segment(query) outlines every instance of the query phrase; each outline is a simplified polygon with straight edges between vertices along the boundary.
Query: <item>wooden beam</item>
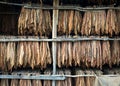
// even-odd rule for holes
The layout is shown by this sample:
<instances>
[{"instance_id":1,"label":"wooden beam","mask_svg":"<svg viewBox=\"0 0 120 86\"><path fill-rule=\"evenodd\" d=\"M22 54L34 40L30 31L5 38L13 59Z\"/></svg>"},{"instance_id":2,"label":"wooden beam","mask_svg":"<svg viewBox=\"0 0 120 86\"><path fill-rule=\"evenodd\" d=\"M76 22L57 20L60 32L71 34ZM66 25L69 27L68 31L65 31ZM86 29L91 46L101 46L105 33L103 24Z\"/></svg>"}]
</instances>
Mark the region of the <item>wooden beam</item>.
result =
<instances>
[{"instance_id":1,"label":"wooden beam","mask_svg":"<svg viewBox=\"0 0 120 86\"><path fill-rule=\"evenodd\" d=\"M53 39L57 37L57 33L58 19L58 10L54 9L56 10L53 10L53 24L52 37ZM53 63L53 75L57 74L56 73L56 49L57 51L56 46L57 45L56 42L52 42L52 49ZM53 7L57 7L59 4L59 0L53 0ZM56 86L56 84L55 80L53 80L52 85L52 86Z\"/></svg>"}]
</instances>

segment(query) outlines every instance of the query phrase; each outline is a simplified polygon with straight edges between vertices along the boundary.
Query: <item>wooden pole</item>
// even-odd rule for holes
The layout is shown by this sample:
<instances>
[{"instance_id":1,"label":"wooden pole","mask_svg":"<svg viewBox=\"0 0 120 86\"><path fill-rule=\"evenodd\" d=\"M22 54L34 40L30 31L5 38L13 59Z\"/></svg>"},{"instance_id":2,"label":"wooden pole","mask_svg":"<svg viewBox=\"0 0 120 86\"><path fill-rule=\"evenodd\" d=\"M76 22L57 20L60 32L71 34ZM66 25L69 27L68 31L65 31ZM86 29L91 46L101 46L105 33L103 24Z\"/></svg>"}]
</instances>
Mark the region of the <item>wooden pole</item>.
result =
<instances>
[{"instance_id":1,"label":"wooden pole","mask_svg":"<svg viewBox=\"0 0 120 86\"><path fill-rule=\"evenodd\" d=\"M58 10L54 9L56 10L53 10L53 24L52 37L53 39L57 37L57 33L58 19ZM56 49L57 51L56 46L56 42L52 42L52 49L53 63L53 75L57 74L56 73ZM53 6L56 7L59 5L59 0L53 0ZM56 84L55 80L53 80L52 85L52 86L56 86Z\"/></svg>"}]
</instances>

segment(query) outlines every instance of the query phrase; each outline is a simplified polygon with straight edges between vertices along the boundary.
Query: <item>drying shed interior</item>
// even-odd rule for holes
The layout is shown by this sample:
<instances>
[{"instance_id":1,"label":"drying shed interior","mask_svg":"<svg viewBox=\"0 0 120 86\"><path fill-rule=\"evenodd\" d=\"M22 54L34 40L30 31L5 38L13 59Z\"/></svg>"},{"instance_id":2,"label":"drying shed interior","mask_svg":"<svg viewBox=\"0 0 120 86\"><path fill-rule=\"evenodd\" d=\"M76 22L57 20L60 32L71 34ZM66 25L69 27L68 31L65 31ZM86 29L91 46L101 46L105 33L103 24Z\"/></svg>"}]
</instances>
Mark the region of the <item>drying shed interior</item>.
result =
<instances>
[{"instance_id":1,"label":"drying shed interior","mask_svg":"<svg viewBox=\"0 0 120 86\"><path fill-rule=\"evenodd\" d=\"M60 86L100 86L99 82L99 78L105 82L106 78L103 79L104 75L113 76L117 76L119 79L120 71L120 0L1 0L0 3L0 86ZM104 83L100 81L102 85L111 82L109 81ZM111 80L115 78L110 77Z\"/></svg>"}]
</instances>

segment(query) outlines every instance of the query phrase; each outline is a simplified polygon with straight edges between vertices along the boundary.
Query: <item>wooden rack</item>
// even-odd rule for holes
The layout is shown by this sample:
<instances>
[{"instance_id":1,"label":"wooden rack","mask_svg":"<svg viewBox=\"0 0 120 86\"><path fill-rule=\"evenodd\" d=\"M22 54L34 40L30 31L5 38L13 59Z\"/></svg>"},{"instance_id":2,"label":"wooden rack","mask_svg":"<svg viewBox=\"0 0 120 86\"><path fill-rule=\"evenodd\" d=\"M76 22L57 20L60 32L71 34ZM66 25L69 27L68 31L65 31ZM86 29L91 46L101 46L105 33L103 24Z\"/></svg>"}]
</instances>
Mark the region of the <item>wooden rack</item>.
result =
<instances>
[{"instance_id":1,"label":"wooden rack","mask_svg":"<svg viewBox=\"0 0 120 86\"><path fill-rule=\"evenodd\" d=\"M85 8L77 6L59 6L59 0L53 0L53 7L47 6L49 7L30 6L32 5L22 4L12 3L2 2L0 1L1 4L13 5L18 6L24 6L26 8L42 9L46 9L53 10L53 24L52 35L52 39L41 39L39 38L37 39L33 37L34 38L26 38L28 37L21 38L18 36L14 36L10 38L7 38L7 36L4 38L0 38L0 42L12 42L27 41L45 41L52 42L52 54L53 58L52 56L53 60L53 74L49 76L45 75L35 76L24 76L14 75L16 76L10 75L0 75L0 78L3 79L38 79L49 80L53 80L52 86L56 86L55 84L57 79L58 80L65 80L67 76L68 77L84 77L82 76L86 77L91 76L95 77L95 75L63 75L65 76L61 75L56 75L56 42L69 41L73 42L75 41L92 40L90 41L95 40L104 40L102 41L109 40L120 40L120 38L119 37L113 38L102 37L98 37L92 36L88 38L88 37L68 38L59 38L57 37L57 33L58 17L58 13L59 9L71 9L81 11L92 10L96 10L111 9L120 9L120 7L99 7L89 8ZM109 74L108 76L110 76Z\"/></svg>"}]
</instances>

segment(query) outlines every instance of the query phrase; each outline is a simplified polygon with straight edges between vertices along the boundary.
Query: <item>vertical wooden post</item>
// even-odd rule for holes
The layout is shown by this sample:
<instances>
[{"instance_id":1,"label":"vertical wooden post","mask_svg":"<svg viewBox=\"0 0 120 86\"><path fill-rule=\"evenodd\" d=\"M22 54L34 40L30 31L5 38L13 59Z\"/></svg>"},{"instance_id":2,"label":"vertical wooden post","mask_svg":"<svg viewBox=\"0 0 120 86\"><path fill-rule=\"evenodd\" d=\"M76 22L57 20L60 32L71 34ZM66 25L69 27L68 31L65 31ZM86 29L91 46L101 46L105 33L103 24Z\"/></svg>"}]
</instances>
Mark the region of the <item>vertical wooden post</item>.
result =
<instances>
[{"instance_id":1,"label":"vertical wooden post","mask_svg":"<svg viewBox=\"0 0 120 86\"><path fill-rule=\"evenodd\" d=\"M53 12L53 23L52 36L53 39L57 37L57 32L58 18L58 10L54 9ZM57 74L56 73L56 49L57 51L56 46L57 45L56 42L52 42L52 49L53 63L53 75ZM59 5L59 0L53 0L53 6L56 7ZM56 86L56 81L53 81L52 84L52 86Z\"/></svg>"}]
</instances>

